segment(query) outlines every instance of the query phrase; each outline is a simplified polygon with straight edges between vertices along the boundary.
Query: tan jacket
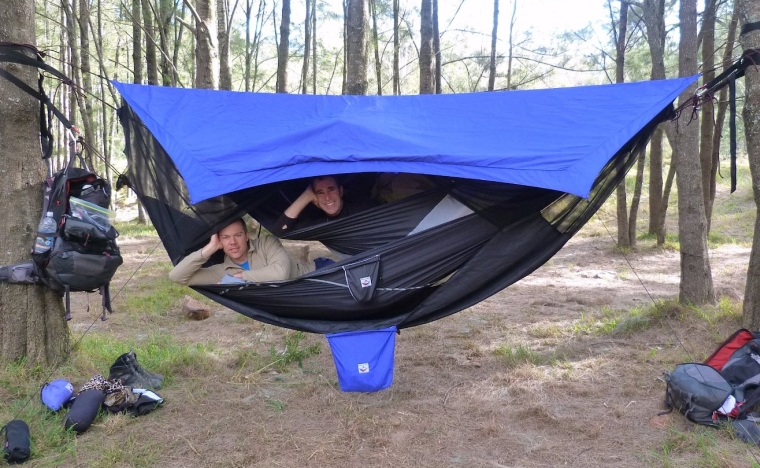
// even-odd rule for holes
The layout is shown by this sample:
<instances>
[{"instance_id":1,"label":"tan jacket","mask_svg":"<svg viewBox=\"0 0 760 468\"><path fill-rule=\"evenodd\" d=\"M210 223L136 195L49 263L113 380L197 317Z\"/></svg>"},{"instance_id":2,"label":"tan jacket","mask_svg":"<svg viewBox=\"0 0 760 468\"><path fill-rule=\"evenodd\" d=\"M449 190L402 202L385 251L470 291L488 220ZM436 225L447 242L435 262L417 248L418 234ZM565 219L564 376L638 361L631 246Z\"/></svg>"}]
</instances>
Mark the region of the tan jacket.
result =
<instances>
[{"instance_id":1,"label":"tan jacket","mask_svg":"<svg viewBox=\"0 0 760 468\"><path fill-rule=\"evenodd\" d=\"M251 282L263 282L284 280L298 277L314 270L315 266L313 260L307 264L298 263L287 254L279 239L273 236L264 236L259 238L249 240L248 261L250 270L245 270L225 255L223 263L204 268L201 267L208 259L202 256L201 249L188 255L172 269L169 275L171 280L179 284L188 285L214 284L219 283L225 274L233 275L240 272L244 280Z\"/></svg>"}]
</instances>

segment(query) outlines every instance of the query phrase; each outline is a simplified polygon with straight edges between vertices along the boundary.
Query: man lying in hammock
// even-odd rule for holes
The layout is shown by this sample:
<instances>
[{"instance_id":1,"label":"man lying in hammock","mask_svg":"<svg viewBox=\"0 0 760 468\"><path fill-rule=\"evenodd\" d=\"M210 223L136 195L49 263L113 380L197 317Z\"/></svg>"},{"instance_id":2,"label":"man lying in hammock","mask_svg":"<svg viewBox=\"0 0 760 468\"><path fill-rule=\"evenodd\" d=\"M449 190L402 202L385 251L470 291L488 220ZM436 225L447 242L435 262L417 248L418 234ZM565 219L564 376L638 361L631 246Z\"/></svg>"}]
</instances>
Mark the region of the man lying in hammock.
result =
<instances>
[{"instance_id":1,"label":"man lying in hammock","mask_svg":"<svg viewBox=\"0 0 760 468\"><path fill-rule=\"evenodd\" d=\"M262 282L290 279L298 277L315 269L314 261L305 264L296 262L286 252L279 239L273 236L265 236L250 240L245 221L238 219L211 236L209 243L199 250L188 255L170 271L169 276L172 281L185 285L217 284L224 279L235 278L239 281ZM225 254L223 263L203 268L208 259L221 248Z\"/></svg>"},{"instance_id":2,"label":"man lying in hammock","mask_svg":"<svg viewBox=\"0 0 760 468\"><path fill-rule=\"evenodd\" d=\"M320 176L314 178L304 191L284 212L276 222L271 233L279 237L290 231L320 224L364 211L377 205L372 199L354 200L343 200L343 187L337 180L335 176ZM298 219L302 212L311 202L325 214L307 219Z\"/></svg>"}]
</instances>

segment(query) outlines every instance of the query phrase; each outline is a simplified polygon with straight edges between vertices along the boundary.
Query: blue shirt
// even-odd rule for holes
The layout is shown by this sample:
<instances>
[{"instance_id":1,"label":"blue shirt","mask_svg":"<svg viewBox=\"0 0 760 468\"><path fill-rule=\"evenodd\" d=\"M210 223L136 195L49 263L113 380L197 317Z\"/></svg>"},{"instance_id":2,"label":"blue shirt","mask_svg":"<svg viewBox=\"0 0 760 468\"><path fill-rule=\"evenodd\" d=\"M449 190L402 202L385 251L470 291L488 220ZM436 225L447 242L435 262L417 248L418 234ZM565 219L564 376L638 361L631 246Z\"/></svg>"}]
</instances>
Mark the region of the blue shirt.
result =
<instances>
[{"instance_id":1,"label":"blue shirt","mask_svg":"<svg viewBox=\"0 0 760 468\"><path fill-rule=\"evenodd\" d=\"M239 266L243 268L245 270L250 270L250 267L248 261L247 261L242 264L239 264Z\"/></svg>"}]
</instances>

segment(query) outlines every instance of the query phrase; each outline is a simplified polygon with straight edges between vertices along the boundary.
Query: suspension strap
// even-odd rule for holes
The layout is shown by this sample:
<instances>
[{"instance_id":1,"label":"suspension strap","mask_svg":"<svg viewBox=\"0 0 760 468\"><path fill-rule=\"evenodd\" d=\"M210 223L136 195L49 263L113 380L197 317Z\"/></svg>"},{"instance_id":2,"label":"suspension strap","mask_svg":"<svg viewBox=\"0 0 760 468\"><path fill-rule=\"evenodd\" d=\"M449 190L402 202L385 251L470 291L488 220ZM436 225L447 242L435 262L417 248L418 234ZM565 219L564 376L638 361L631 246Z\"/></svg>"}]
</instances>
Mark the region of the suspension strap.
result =
<instances>
[{"instance_id":1,"label":"suspension strap","mask_svg":"<svg viewBox=\"0 0 760 468\"><path fill-rule=\"evenodd\" d=\"M42 159L47 161L52 154L54 138L51 132L52 124L52 116L55 115L68 130L78 132L68 119L50 100L45 92L43 85L44 77L43 70L60 79L64 84L73 85L72 81L62 73L43 62L43 54L32 45L0 42L0 62L6 62L35 67L40 69L37 91L23 81L6 70L0 69L1 76L40 102L40 133L42 152ZM19 51L18 48L25 48L34 51L36 58L31 57ZM48 175L51 175L50 164L48 164Z\"/></svg>"}]
</instances>

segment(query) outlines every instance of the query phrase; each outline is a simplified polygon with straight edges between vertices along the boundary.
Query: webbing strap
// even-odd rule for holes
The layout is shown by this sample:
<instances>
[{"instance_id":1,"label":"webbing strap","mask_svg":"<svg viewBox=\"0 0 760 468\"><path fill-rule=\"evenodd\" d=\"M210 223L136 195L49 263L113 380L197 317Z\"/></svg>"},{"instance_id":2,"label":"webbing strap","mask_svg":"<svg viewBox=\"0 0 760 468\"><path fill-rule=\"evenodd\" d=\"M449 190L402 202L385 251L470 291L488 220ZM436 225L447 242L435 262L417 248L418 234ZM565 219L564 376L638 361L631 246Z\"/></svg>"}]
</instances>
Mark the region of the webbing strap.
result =
<instances>
[{"instance_id":1,"label":"webbing strap","mask_svg":"<svg viewBox=\"0 0 760 468\"><path fill-rule=\"evenodd\" d=\"M736 154L737 150L736 135L736 92L735 79L736 73L732 73L729 77L728 85L729 87L729 106L730 110L729 115L730 143L730 172L731 184L730 193L735 192L737 184L737 169Z\"/></svg>"},{"instance_id":2,"label":"webbing strap","mask_svg":"<svg viewBox=\"0 0 760 468\"><path fill-rule=\"evenodd\" d=\"M760 50L756 49L748 49L743 53L741 58L711 81L703 85L698 91L698 96L704 94L710 96L725 86L729 86L729 111L730 151L730 169L731 187L730 192L733 193L736 189L737 182L736 153L736 95L735 82L737 78L743 77L747 68L751 65L756 65L760 64ZM760 22L758 23L749 23L742 28L742 34L755 29L760 29ZM745 31L746 26L752 27Z\"/></svg>"},{"instance_id":3,"label":"webbing strap","mask_svg":"<svg viewBox=\"0 0 760 468\"><path fill-rule=\"evenodd\" d=\"M53 104L45 93L43 85L44 76L40 71L37 91L6 70L0 69L0 75L19 88L32 96L40 102L40 135L43 160L48 160L52 154L54 140L51 130L53 113L60 120L67 129L71 130L73 126L66 116ZM16 63L22 65L32 66L50 73L60 79L66 84L73 85L72 81L64 74L42 61L42 54L34 47L29 45L0 42L0 62ZM38 58L33 58L17 50L20 46L33 50ZM48 175L51 176L51 168L48 162Z\"/></svg>"},{"instance_id":4,"label":"webbing strap","mask_svg":"<svg viewBox=\"0 0 760 468\"><path fill-rule=\"evenodd\" d=\"M740 36L742 36L749 33L753 31L760 30L760 22L753 22L751 23L747 23L743 25L740 31Z\"/></svg>"}]
</instances>

